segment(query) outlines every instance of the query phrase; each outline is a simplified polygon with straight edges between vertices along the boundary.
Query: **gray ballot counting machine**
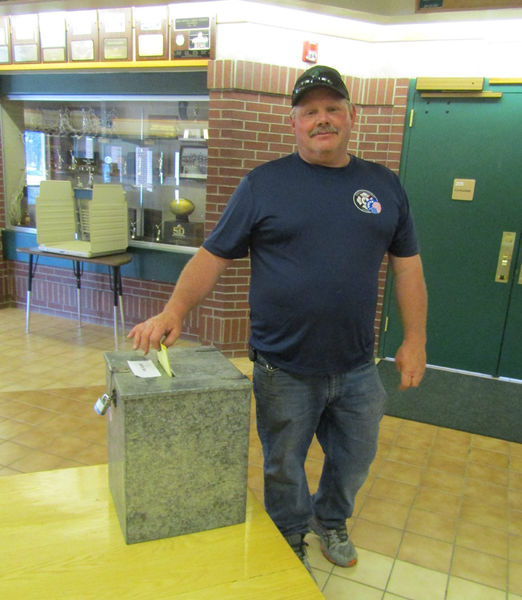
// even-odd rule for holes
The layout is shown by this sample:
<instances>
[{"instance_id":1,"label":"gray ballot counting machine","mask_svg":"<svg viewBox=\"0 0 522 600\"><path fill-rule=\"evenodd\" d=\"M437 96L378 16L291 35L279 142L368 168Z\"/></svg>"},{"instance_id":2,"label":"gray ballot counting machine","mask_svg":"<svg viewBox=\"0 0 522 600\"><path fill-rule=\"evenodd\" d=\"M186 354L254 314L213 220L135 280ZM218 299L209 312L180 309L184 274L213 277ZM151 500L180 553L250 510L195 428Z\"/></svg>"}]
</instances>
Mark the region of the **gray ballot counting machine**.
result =
<instances>
[{"instance_id":1,"label":"gray ballot counting machine","mask_svg":"<svg viewBox=\"0 0 522 600\"><path fill-rule=\"evenodd\" d=\"M251 397L252 382L213 346L165 348L174 376L169 376L156 358L156 351L152 350L144 357L136 352L105 352L107 385L105 401L108 435L109 486L125 540L128 544L179 535L245 522ZM142 377L135 375L136 366L129 363L151 360L160 376Z\"/></svg>"}]
</instances>

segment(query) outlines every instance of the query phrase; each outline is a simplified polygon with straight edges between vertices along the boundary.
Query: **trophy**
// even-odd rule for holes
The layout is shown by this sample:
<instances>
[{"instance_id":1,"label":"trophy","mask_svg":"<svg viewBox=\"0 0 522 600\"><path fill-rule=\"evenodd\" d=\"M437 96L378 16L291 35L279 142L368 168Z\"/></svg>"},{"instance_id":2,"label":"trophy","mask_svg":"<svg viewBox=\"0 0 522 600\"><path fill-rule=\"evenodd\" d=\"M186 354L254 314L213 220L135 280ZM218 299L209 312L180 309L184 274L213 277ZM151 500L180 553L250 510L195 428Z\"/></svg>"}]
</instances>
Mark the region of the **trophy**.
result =
<instances>
[{"instance_id":1,"label":"trophy","mask_svg":"<svg viewBox=\"0 0 522 600\"><path fill-rule=\"evenodd\" d=\"M175 215L175 220L165 222L165 241L179 245L198 246L203 242L203 223L190 223L189 216L195 211L195 204L189 199L180 197L177 186L174 191L174 198L169 205L170 211Z\"/></svg>"},{"instance_id":2,"label":"trophy","mask_svg":"<svg viewBox=\"0 0 522 600\"><path fill-rule=\"evenodd\" d=\"M188 199L184 198L179 198L179 193L177 189L176 191L174 200L170 204L170 209L175 216L177 221L189 223L188 217L194 211L195 207L192 201Z\"/></svg>"}]
</instances>

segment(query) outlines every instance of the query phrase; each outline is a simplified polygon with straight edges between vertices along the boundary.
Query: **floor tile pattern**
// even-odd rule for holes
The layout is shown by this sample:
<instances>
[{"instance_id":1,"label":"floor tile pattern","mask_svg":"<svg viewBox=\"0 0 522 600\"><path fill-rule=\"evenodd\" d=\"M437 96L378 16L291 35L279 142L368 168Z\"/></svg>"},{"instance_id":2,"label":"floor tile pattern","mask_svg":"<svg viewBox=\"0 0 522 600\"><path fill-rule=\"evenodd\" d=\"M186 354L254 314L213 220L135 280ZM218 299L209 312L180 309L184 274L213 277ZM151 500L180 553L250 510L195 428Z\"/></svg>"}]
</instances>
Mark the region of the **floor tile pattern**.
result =
<instances>
[{"instance_id":1,"label":"floor tile pattern","mask_svg":"<svg viewBox=\"0 0 522 600\"><path fill-rule=\"evenodd\" d=\"M379 450L367 480L359 494L354 515L346 523L360 556L357 567L346 569L331 565L321 554L316 536L308 535L310 562L325 599L337 600L522 600L522 445L386 416L381 425ZM102 352L113 350L113 329L87 323L79 327L75 321L33 313L31 317L31 334L25 335L23 310L9 308L0 311L0 476L11 476L21 473L103 463L107 461L105 420L94 413L93 404L105 388L105 366ZM262 499L262 454L255 427L253 411L249 463L249 487ZM320 476L322 452L317 443L312 444L306 466L312 492ZM246 375L252 372L248 359L233 360ZM129 350L131 344L122 337L119 348Z\"/></svg>"}]
</instances>

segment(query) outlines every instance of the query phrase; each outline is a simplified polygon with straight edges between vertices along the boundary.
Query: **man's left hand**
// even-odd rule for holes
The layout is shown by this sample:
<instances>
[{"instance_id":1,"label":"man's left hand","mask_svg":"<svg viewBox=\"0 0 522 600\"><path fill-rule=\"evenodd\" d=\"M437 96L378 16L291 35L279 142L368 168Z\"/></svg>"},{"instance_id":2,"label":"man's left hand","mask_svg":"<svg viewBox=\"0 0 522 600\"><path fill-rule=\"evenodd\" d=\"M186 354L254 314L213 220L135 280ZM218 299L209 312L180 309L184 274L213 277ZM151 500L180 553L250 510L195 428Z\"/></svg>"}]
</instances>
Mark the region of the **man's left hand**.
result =
<instances>
[{"instance_id":1,"label":"man's left hand","mask_svg":"<svg viewBox=\"0 0 522 600\"><path fill-rule=\"evenodd\" d=\"M398 350L395 357L396 367L401 375L401 381L399 386L399 390L404 390L411 387L418 387L424 375L426 367L426 353L424 343L415 344L404 341Z\"/></svg>"}]
</instances>

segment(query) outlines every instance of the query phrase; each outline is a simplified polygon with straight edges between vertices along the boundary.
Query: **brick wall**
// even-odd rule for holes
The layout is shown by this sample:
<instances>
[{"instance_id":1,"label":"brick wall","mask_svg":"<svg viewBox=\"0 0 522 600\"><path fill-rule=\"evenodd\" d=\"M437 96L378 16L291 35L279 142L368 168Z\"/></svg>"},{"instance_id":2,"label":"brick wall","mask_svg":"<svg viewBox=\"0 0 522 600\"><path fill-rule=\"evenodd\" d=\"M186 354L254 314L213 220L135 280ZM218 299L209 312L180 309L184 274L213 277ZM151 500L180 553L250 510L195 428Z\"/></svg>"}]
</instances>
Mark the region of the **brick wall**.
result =
<instances>
[{"instance_id":1,"label":"brick wall","mask_svg":"<svg viewBox=\"0 0 522 600\"><path fill-rule=\"evenodd\" d=\"M7 261L4 260L3 255L2 237L0 235L0 309L8 306L10 297L9 288L9 281L10 281ZM0 230L6 226L6 212L4 192L4 186L0 184ZM0 182L3 182L3 161L0 159ZM0 141L1 139L1 126L0 128Z\"/></svg>"},{"instance_id":2,"label":"brick wall","mask_svg":"<svg viewBox=\"0 0 522 600\"><path fill-rule=\"evenodd\" d=\"M242 176L256 166L294 151L294 140L289 121L289 97L295 80L301 73L299 69L234 60L210 61L208 73L208 83L210 98L206 225L206 234L213 227ZM408 79L365 79L346 76L346 83L358 113L348 151L364 158L380 162L397 172L399 166L408 89ZM240 356L246 353L249 325L248 291L249 283L249 260L238 260L223 276L210 297L191 313L184 326L184 337L200 338L203 343L213 343L229 356ZM32 301L34 310L75 318L76 282L70 270L39 266L39 275L35 279ZM123 286L126 325L131 325L158 312L172 291L172 285L132 279L123 277ZM82 310L86 320L107 324L112 323L112 299L107 277L86 272L82 279ZM20 307L25 301L27 265L13 262L9 269L0 260L0 286L3 272L11 285L11 292L0 296L0 303L9 299ZM386 268L385 262L380 273L380 293L376 329L379 334ZM4 205L3 201L0 205L0 219Z\"/></svg>"}]
</instances>

